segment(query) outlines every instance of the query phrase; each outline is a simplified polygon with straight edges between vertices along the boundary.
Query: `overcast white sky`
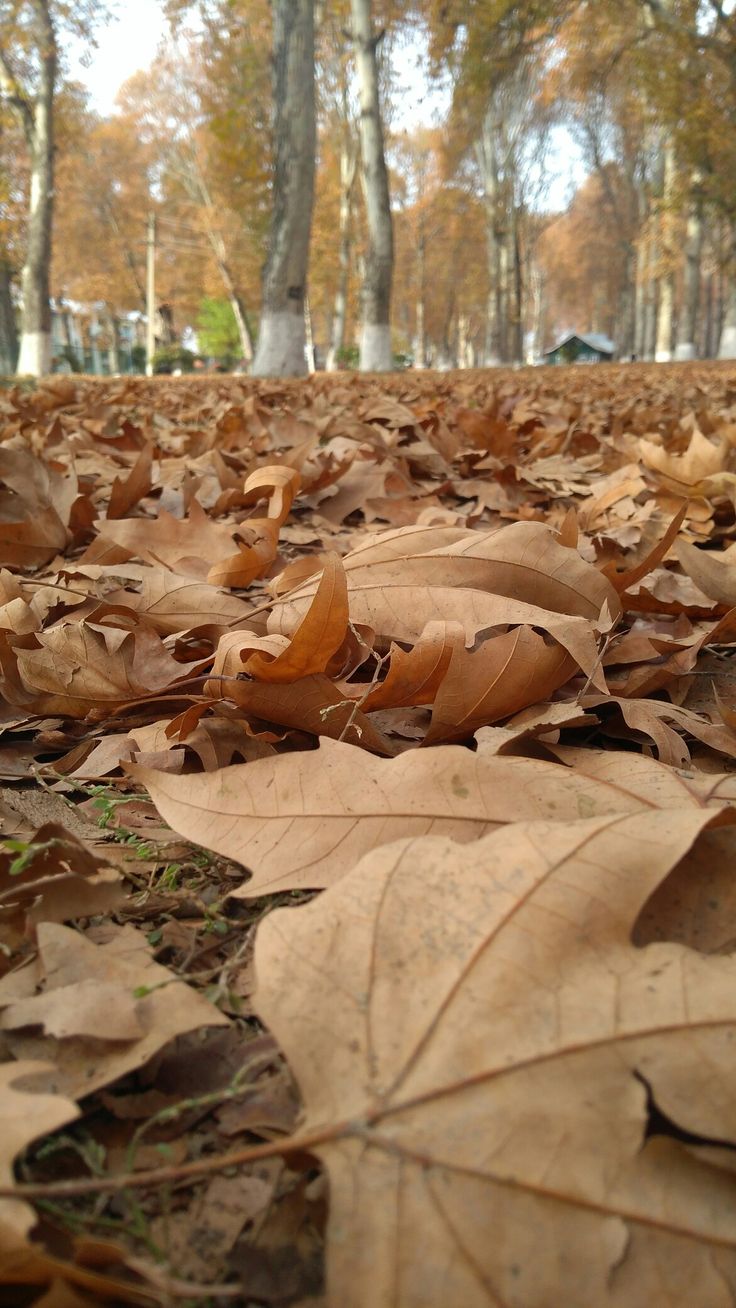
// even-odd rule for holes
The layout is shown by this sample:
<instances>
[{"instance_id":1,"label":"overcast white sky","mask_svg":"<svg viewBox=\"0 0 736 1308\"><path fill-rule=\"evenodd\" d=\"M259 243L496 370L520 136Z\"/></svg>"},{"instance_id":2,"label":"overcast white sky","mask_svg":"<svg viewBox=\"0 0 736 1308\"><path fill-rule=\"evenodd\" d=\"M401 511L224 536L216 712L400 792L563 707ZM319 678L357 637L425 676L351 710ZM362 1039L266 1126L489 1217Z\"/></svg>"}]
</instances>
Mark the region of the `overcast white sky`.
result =
<instances>
[{"instance_id":1,"label":"overcast white sky","mask_svg":"<svg viewBox=\"0 0 736 1308\"><path fill-rule=\"evenodd\" d=\"M89 67L75 70L78 77L89 89L94 107L102 114L109 114L112 110L117 92L122 84L135 72L151 64L165 28L162 10L156 0L122 0L119 18L100 31L97 50L93 52Z\"/></svg>"}]
</instances>

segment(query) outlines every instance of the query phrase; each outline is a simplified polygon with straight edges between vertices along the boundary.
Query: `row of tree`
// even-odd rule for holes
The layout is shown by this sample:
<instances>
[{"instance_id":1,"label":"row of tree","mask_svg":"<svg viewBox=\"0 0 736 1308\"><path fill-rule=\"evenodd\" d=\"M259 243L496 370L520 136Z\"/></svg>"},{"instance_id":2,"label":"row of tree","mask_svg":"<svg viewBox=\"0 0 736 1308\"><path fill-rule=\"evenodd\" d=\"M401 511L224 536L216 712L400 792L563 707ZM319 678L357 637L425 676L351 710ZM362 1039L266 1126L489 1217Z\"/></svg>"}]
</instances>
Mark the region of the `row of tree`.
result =
<instances>
[{"instance_id":1,"label":"row of tree","mask_svg":"<svg viewBox=\"0 0 736 1308\"><path fill-rule=\"evenodd\" d=\"M94 303L93 328L114 359L121 318L145 310L145 241L155 227L160 336L216 310L237 354L258 374L295 374L320 361L386 370L402 350L420 367L507 363L537 356L563 328L593 329L613 337L621 357L663 358L736 353L736 32L731 0L330 0L200 0L190 27L193 0L169 0L172 38L153 65L126 83L113 116L100 118L69 74L69 51L94 46L95 33L110 16L103 0L0 0L0 367L39 375L52 365L51 302L64 331L70 302ZM397 106L396 51L405 44L424 55L424 77L450 91L442 123L403 131ZM588 173L564 213L549 211L550 164L573 139ZM14 340L20 305L20 343Z\"/></svg>"}]
</instances>

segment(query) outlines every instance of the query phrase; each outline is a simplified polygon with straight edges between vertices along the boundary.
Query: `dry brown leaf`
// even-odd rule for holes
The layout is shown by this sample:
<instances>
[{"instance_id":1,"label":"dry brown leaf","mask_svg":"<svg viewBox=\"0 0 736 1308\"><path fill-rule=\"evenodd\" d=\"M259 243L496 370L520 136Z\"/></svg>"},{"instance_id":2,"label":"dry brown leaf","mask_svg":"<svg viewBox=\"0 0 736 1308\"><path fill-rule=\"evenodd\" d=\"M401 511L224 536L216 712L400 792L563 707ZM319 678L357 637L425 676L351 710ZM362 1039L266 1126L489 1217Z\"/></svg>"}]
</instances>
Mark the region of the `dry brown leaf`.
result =
<instances>
[{"instance_id":1,"label":"dry brown leaf","mask_svg":"<svg viewBox=\"0 0 736 1308\"><path fill-rule=\"evenodd\" d=\"M146 1033L138 1011L139 1005L130 986L91 979L60 986L45 993L26 997L16 1001L0 1014L0 1029L11 1031L27 1027L40 1027L45 1034L59 1038L78 1036L104 1041L125 1042L139 1039Z\"/></svg>"},{"instance_id":2,"label":"dry brown leaf","mask_svg":"<svg viewBox=\"0 0 736 1308\"><path fill-rule=\"evenodd\" d=\"M222 683L219 693L236 704L246 714L286 727L355 744L380 755L391 755L394 751L384 735L327 676L315 674L285 684L245 680ZM218 684L213 681L207 684L213 687Z\"/></svg>"},{"instance_id":3,"label":"dry brown leaf","mask_svg":"<svg viewBox=\"0 0 736 1308\"><path fill-rule=\"evenodd\" d=\"M416 643L407 651L396 645L392 645L386 678L367 694L361 691L361 706L365 712L383 709L432 703L445 676L455 651L465 647L464 630L461 624L456 622L432 622L427 624Z\"/></svg>"},{"instance_id":4,"label":"dry brown leaf","mask_svg":"<svg viewBox=\"0 0 736 1308\"><path fill-rule=\"evenodd\" d=\"M39 634L34 638L41 648L17 650L18 669L26 694L33 697L33 707L38 712L62 714L71 717L85 717L91 710L108 711L126 702L165 688L194 675L203 665L199 663L182 664L175 661L155 633L140 627L133 632L97 625L80 623L60 626Z\"/></svg>"},{"instance_id":5,"label":"dry brown leaf","mask_svg":"<svg viewBox=\"0 0 736 1308\"><path fill-rule=\"evenodd\" d=\"M11 924L16 929L24 920L30 927L42 921L63 922L111 911L119 905L124 895L119 869L111 866L58 823L46 823L28 839L24 850L0 848L0 938Z\"/></svg>"},{"instance_id":6,"label":"dry brown leaf","mask_svg":"<svg viewBox=\"0 0 736 1308\"><path fill-rule=\"evenodd\" d=\"M0 481L4 488L0 492L0 561L5 567L33 568L43 565L66 547L70 539L68 525L73 503L77 495L77 481L73 473L67 480L27 450L2 447L0 451Z\"/></svg>"},{"instance_id":7,"label":"dry brown leaf","mask_svg":"<svg viewBox=\"0 0 736 1308\"><path fill-rule=\"evenodd\" d=\"M325 1133L315 1150L330 1171L327 1304L484 1307L502 1303L534 1308L601 1308L665 1302L673 1308L723 1304L736 1275L733 1178L674 1139L648 1134L648 1096L683 1131L712 1140L735 1142L733 1034L736 1029L736 963L730 958L701 956L674 943L634 948L629 934L643 904L692 845L708 818L701 812L678 810L565 823L521 824L462 849L445 839L404 840L367 856L340 884L308 906L273 912L259 930L256 949L258 1012L285 1049L306 1101L305 1132Z\"/></svg>"},{"instance_id":8,"label":"dry brown leaf","mask_svg":"<svg viewBox=\"0 0 736 1308\"><path fill-rule=\"evenodd\" d=\"M525 753L525 746L539 737L557 741L560 729L593 726L598 720L593 714L584 712L575 702L561 702L532 707L522 711L502 726L486 726L478 730L475 734L478 751L499 754Z\"/></svg>"},{"instance_id":9,"label":"dry brown leaf","mask_svg":"<svg viewBox=\"0 0 736 1308\"><path fill-rule=\"evenodd\" d=\"M732 607L736 607L736 558L729 558L730 550L723 555L699 549L685 540L679 540L675 547L678 559L684 571L702 592L714 600Z\"/></svg>"},{"instance_id":10,"label":"dry brown leaf","mask_svg":"<svg viewBox=\"0 0 736 1308\"><path fill-rule=\"evenodd\" d=\"M519 523L488 534L472 533L449 545L428 553L399 559L400 533L392 533L390 562L381 552L377 560L359 564L350 556L345 560L351 621L365 625L384 638L415 643L429 621L462 622L468 642L480 631L500 626L524 625L541 627L563 646L602 691L606 685L599 667L595 631L608 629L620 610L615 588L591 565L584 562L576 552L559 545L547 528L535 523ZM301 619L317 587L312 580L274 604L269 620L269 630L288 635Z\"/></svg>"},{"instance_id":11,"label":"dry brown leaf","mask_svg":"<svg viewBox=\"0 0 736 1308\"><path fill-rule=\"evenodd\" d=\"M341 648L347 632L348 616L347 583L340 557L333 553L326 557L317 590L304 618L293 634L286 648L274 656L257 652L245 661L242 671L258 680L276 683L292 682L301 677L324 672L333 656Z\"/></svg>"},{"instance_id":12,"label":"dry brown leaf","mask_svg":"<svg viewBox=\"0 0 736 1308\"><path fill-rule=\"evenodd\" d=\"M125 604L136 612L145 623L162 636L177 633L207 624L229 626L246 621L251 607L240 599L214 586L169 572L159 566L144 569L141 579L140 593L122 592Z\"/></svg>"},{"instance_id":13,"label":"dry brown leaf","mask_svg":"<svg viewBox=\"0 0 736 1308\"><path fill-rule=\"evenodd\" d=\"M687 493L704 478L723 470L724 461L727 457L728 447L725 443L716 445L696 429L692 434L687 450L682 454L672 453L664 447L643 439L639 442L641 457L645 466L661 474L667 484L678 493Z\"/></svg>"},{"instance_id":14,"label":"dry brown leaf","mask_svg":"<svg viewBox=\"0 0 736 1308\"><path fill-rule=\"evenodd\" d=\"M617 707L626 724L632 731L641 733L653 741L660 761L674 768L686 768L690 762L690 753L686 742L673 726L728 757L736 758L736 732L721 723L711 723L695 712L664 701L643 698L629 699L617 697L583 696L580 701L581 706L594 708Z\"/></svg>"},{"instance_id":15,"label":"dry brown leaf","mask_svg":"<svg viewBox=\"0 0 736 1308\"><path fill-rule=\"evenodd\" d=\"M44 1088L75 1098L85 1096L142 1066L152 1055L177 1036L201 1027L225 1025L227 1020L211 1003L152 960L147 940L130 926L118 929L105 945L96 945L68 927L42 922L38 927L38 958L0 981L0 1006L3 1010L7 1043L16 1059L46 1057L54 1062L54 1070L43 1077ZM44 1021L44 1012L54 1013L54 1020L64 1021L63 1005L67 997L73 1006L68 1021L75 1023L73 1007L81 985L90 1004L91 1020L104 1020L104 1013L98 1015L91 990L98 985L128 994L127 1006L106 1004L107 1037L86 1037L82 1031L57 1038L9 1029L16 1026L32 1027ZM140 1027L142 1035L131 1036L132 1020ZM44 1002L34 1007L34 998Z\"/></svg>"},{"instance_id":16,"label":"dry brown leaf","mask_svg":"<svg viewBox=\"0 0 736 1308\"><path fill-rule=\"evenodd\" d=\"M124 480L116 477L112 486L105 516L108 520L121 518L152 490L152 470L154 447L149 442L140 452L128 475Z\"/></svg>"},{"instance_id":17,"label":"dry brown leaf","mask_svg":"<svg viewBox=\"0 0 736 1308\"><path fill-rule=\"evenodd\" d=\"M266 572L276 556L279 530L279 523L274 519L254 519L248 519L237 532L241 539L236 552L228 555L212 565L205 576L210 585L246 588L252 581Z\"/></svg>"},{"instance_id":18,"label":"dry brown leaf","mask_svg":"<svg viewBox=\"0 0 736 1308\"><path fill-rule=\"evenodd\" d=\"M189 506L189 517L179 520L162 508L156 518L131 518L114 521L100 520L96 522L98 545L111 545L117 547L127 558L138 557L147 563L163 565L181 574L205 580L214 560L224 560L234 552L238 528L232 524L227 525L213 523L195 498Z\"/></svg>"},{"instance_id":19,"label":"dry brown leaf","mask_svg":"<svg viewBox=\"0 0 736 1308\"><path fill-rule=\"evenodd\" d=\"M323 739L318 752L293 753L225 769L211 775L171 776L128 764L128 771L146 787L163 819L179 834L250 868L254 876L234 894L243 898L295 888L327 886L345 874L368 849L402 836L440 832L462 842L474 841L497 825L545 817L558 819L707 803L715 781L702 786L637 755L597 755L590 750L574 769L535 759L495 757L453 745L405 754L386 762L347 744Z\"/></svg>"},{"instance_id":20,"label":"dry brown leaf","mask_svg":"<svg viewBox=\"0 0 736 1308\"><path fill-rule=\"evenodd\" d=\"M424 741L425 745L451 741L473 735L478 728L514 714L530 705L545 701L578 671L577 665L561 646L547 641L528 627L519 627L488 640L473 652L461 647L454 649L447 672L439 686L434 700L431 723Z\"/></svg>"},{"instance_id":21,"label":"dry brown leaf","mask_svg":"<svg viewBox=\"0 0 736 1308\"><path fill-rule=\"evenodd\" d=\"M20 1060L16 1062L6 1062L0 1065L0 1096L3 1112L2 1147L0 1151L0 1184L6 1186L12 1184L14 1161L31 1142L75 1120L80 1115L76 1104L59 1093L35 1093L22 1087L22 1083L30 1078L43 1077L52 1070L47 1063L31 1060ZM0 1199L0 1228L13 1245L17 1237L21 1243L36 1223L36 1215L28 1203L14 1199ZM0 1270L2 1267L2 1236L0 1236Z\"/></svg>"}]
</instances>

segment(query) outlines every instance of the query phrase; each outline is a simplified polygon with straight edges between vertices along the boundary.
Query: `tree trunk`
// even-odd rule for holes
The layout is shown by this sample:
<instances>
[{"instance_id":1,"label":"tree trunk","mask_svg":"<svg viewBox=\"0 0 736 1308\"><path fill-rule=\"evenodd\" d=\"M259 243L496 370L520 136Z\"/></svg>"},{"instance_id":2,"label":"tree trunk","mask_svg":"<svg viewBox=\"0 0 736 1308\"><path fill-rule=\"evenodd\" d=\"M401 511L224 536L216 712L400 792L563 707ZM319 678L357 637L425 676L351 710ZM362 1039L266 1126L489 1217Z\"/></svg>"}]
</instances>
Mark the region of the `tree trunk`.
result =
<instances>
[{"instance_id":1,"label":"tree trunk","mask_svg":"<svg viewBox=\"0 0 736 1308\"><path fill-rule=\"evenodd\" d=\"M340 163L339 244L339 270L332 317L330 344L326 364L328 372L338 369L340 354L344 347L346 322L348 286L350 265L352 204L355 179L357 172L357 150L346 123L341 150Z\"/></svg>"},{"instance_id":2,"label":"tree trunk","mask_svg":"<svg viewBox=\"0 0 736 1308\"><path fill-rule=\"evenodd\" d=\"M417 276L415 324L414 359L415 367L424 369L427 365L426 356L425 299L426 237L422 217L417 249Z\"/></svg>"},{"instance_id":3,"label":"tree trunk","mask_svg":"<svg viewBox=\"0 0 736 1308\"><path fill-rule=\"evenodd\" d=\"M18 341L15 314L11 293L11 269L7 260L0 258L0 375L11 375L15 371L18 353Z\"/></svg>"},{"instance_id":4,"label":"tree trunk","mask_svg":"<svg viewBox=\"0 0 736 1308\"><path fill-rule=\"evenodd\" d=\"M497 226L496 202L486 196L486 246L488 281L488 293L486 311L485 346L485 366L497 366L502 362L503 350L502 342L503 334L503 288L504 284L503 245Z\"/></svg>"},{"instance_id":5,"label":"tree trunk","mask_svg":"<svg viewBox=\"0 0 736 1308\"><path fill-rule=\"evenodd\" d=\"M310 375L316 371L316 354L312 326L311 310L308 295L306 295L304 302L305 347L305 356L307 364L307 370Z\"/></svg>"},{"instance_id":6,"label":"tree trunk","mask_svg":"<svg viewBox=\"0 0 736 1308\"><path fill-rule=\"evenodd\" d=\"M47 0L36 0L34 6L40 29L38 86L34 97L21 98L20 109L30 160L30 196L25 260L21 277L21 336L17 370L20 375L42 376L51 370L51 351L50 270L54 175L53 112L57 65L56 38Z\"/></svg>"},{"instance_id":7,"label":"tree trunk","mask_svg":"<svg viewBox=\"0 0 736 1308\"><path fill-rule=\"evenodd\" d=\"M523 288L523 272L520 235L519 212L518 207L512 201L509 212L511 220L510 245L510 254L513 270L513 299L509 298L510 310L507 314L508 322L508 332L507 359L514 363L521 364L524 358Z\"/></svg>"},{"instance_id":8,"label":"tree trunk","mask_svg":"<svg viewBox=\"0 0 736 1308\"><path fill-rule=\"evenodd\" d=\"M486 366L496 366L501 363L503 355L503 328L504 260L503 255L505 240L499 221L500 197L495 132L495 125L489 110L485 115L481 136L475 147L476 157L482 177L484 205L488 291L486 311L484 362Z\"/></svg>"},{"instance_id":9,"label":"tree trunk","mask_svg":"<svg viewBox=\"0 0 736 1308\"><path fill-rule=\"evenodd\" d=\"M646 263L644 278L642 340L641 357L648 362L653 359L656 346L657 316L657 284L655 272L656 256L656 250L654 237L650 230L647 240Z\"/></svg>"},{"instance_id":10,"label":"tree trunk","mask_svg":"<svg viewBox=\"0 0 736 1308\"><path fill-rule=\"evenodd\" d=\"M638 359L642 359L645 352L645 321L647 286L647 247L646 236L642 233L639 240L636 259L636 265L637 269L635 283L634 316L634 345L633 352Z\"/></svg>"},{"instance_id":11,"label":"tree trunk","mask_svg":"<svg viewBox=\"0 0 736 1308\"><path fill-rule=\"evenodd\" d=\"M714 276L710 272L706 280L705 297L705 308L703 328L703 357L712 359L714 351L714 328L715 324L714 301Z\"/></svg>"},{"instance_id":12,"label":"tree trunk","mask_svg":"<svg viewBox=\"0 0 736 1308\"><path fill-rule=\"evenodd\" d=\"M669 362L672 357L675 289L673 235L673 204L676 169L674 147L671 141L666 141L664 149L664 168L662 210L660 221L661 238L660 259L662 265L658 281L659 290L655 360L659 362Z\"/></svg>"},{"instance_id":13,"label":"tree trunk","mask_svg":"<svg viewBox=\"0 0 736 1308\"><path fill-rule=\"evenodd\" d=\"M623 256L623 276L618 299L616 322L613 335L617 347L616 352L618 358L627 359L636 351L636 328L637 306L636 250L633 244L628 242L622 242Z\"/></svg>"},{"instance_id":14,"label":"tree trunk","mask_svg":"<svg viewBox=\"0 0 736 1308\"><path fill-rule=\"evenodd\" d=\"M209 190L201 173L197 169L197 184L204 207L204 215L205 231L213 253L218 271L237 325L240 343L241 355L248 366L252 365L255 351L252 332L243 300L238 290L229 265L225 243L221 234L212 223L210 216L214 208Z\"/></svg>"},{"instance_id":15,"label":"tree trunk","mask_svg":"<svg viewBox=\"0 0 736 1308\"><path fill-rule=\"evenodd\" d=\"M393 368L390 322L390 315L393 269L393 231L378 84L377 46L383 34L372 35L371 0L351 0L352 32L356 55L360 103L360 131L362 178L365 198L368 239L365 277L362 290L362 331L360 349L360 367L362 371L387 371Z\"/></svg>"},{"instance_id":16,"label":"tree trunk","mask_svg":"<svg viewBox=\"0 0 736 1308\"><path fill-rule=\"evenodd\" d=\"M242 357L248 366L252 364L254 356L254 344L249 322L243 301L237 289L228 264L224 255L224 245L219 234L208 229L208 233L221 279L237 325Z\"/></svg>"},{"instance_id":17,"label":"tree trunk","mask_svg":"<svg viewBox=\"0 0 736 1308\"><path fill-rule=\"evenodd\" d=\"M696 340L700 294L701 265L704 231L702 198L699 192L701 178L696 174L693 178L687 221L687 230L684 261L684 287L683 306L680 318L675 355L677 360L693 360L696 356Z\"/></svg>"},{"instance_id":18,"label":"tree trunk","mask_svg":"<svg viewBox=\"0 0 736 1308\"><path fill-rule=\"evenodd\" d=\"M542 358L546 335L546 301L544 275L536 263L532 265L531 276L532 310L532 362Z\"/></svg>"},{"instance_id":19,"label":"tree trunk","mask_svg":"<svg viewBox=\"0 0 736 1308\"><path fill-rule=\"evenodd\" d=\"M718 357L722 359L731 359L736 358L736 225L732 232L732 257L728 268L723 297L725 301L725 309L718 350Z\"/></svg>"},{"instance_id":20,"label":"tree trunk","mask_svg":"<svg viewBox=\"0 0 736 1308\"><path fill-rule=\"evenodd\" d=\"M108 356L108 364L111 375L120 374L119 340L119 331L118 320L113 310L107 305L106 312L106 321L108 340L107 350Z\"/></svg>"},{"instance_id":21,"label":"tree trunk","mask_svg":"<svg viewBox=\"0 0 736 1308\"><path fill-rule=\"evenodd\" d=\"M273 205L268 254L264 276L261 321L253 372L254 376L299 375L306 373L304 308L313 202L316 140L314 70L314 0L273 0L274 46L273 52L274 152Z\"/></svg>"}]
</instances>

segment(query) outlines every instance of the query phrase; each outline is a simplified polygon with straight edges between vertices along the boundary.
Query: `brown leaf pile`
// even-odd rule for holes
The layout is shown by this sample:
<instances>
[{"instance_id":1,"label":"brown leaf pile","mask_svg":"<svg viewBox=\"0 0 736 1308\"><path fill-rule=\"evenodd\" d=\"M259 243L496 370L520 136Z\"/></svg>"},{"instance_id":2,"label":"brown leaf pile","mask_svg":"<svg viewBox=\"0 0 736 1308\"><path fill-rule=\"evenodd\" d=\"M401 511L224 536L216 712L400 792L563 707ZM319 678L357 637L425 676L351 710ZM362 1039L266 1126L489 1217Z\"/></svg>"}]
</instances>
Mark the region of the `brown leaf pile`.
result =
<instances>
[{"instance_id":1,"label":"brown leaf pile","mask_svg":"<svg viewBox=\"0 0 736 1308\"><path fill-rule=\"evenodd\" d=\"M67 377L0 394L0 702L3 853L0 862L2 1102L8 1119L0 1216L0 1284L37 1287L45 1308L94 1302L222 1302L435 1305L591 1308L639 1303L720 1308L736 1299L736 1184L733 1173L736 900L731 869L736 851L736 369L712 364L356 377L320 375L303 384L235 379L85 381ZM229 1149L247 1166L218 1176ZM330 1192L304 1162L322 1162ZM12 1191L13 1170L37 1189Z\"/></svg>"}]
</instances>

